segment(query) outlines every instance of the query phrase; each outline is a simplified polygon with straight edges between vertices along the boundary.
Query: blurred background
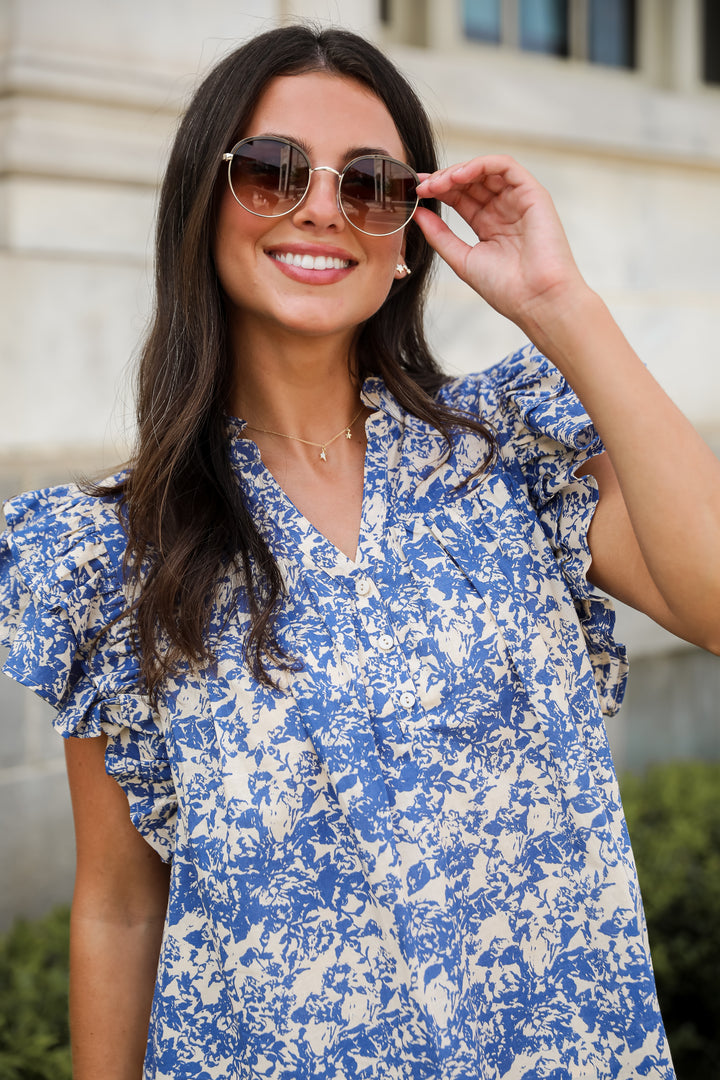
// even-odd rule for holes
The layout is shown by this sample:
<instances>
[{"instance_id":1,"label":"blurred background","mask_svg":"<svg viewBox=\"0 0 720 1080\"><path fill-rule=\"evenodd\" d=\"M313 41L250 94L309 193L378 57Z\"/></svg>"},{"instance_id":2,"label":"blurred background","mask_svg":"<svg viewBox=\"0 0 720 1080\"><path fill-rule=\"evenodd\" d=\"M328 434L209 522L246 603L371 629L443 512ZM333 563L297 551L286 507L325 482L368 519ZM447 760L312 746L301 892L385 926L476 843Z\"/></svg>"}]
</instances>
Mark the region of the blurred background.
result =
<instances>
[{"instance_id":1,"label":"blurred background","mask_svg":"<svg viewBox=\"0 0 720 1080\"><path fill-rule=\"evenodd\" d=\"M85 474L102 475L124 459L132 440L131 363L150 308L152 234L157 185L182 106L205 71L240 40L291 18L307 18L356 30L383 46L408 76L429 108L448 162L495 150L512 153L551 189L583 274L605 300L651 370L718 452L720 441L720 4L715 0L198 0L0 0L0 497ZM4 678L0 682L0 865L0 929L19 914L35 916L71 896L74 852L61 746L48 725L48 709ZM619 636L629 644L632 670L626 707L609 726L619 772L639 775L651 764L686 758L720 761L720 661L676 640L631 611L619 611ZM522 335L441 268L431 310L431 337L448 371L477 370L498 360L522 341Z\"/></svg>"}]
</instances>

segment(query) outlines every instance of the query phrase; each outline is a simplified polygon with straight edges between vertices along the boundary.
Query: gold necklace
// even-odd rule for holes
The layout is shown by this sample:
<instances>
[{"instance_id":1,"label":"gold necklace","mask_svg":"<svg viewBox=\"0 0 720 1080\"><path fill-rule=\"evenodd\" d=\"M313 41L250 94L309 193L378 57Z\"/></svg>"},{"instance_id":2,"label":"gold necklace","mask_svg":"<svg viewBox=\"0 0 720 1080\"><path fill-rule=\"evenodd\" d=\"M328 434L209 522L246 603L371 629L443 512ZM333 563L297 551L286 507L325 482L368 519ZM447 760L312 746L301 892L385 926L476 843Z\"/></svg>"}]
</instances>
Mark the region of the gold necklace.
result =
<instances>
[{"instance_id":1,"label":"gold necklace","mask_svg":"<svg viewBox=\"0 0 720 1080\"><path fill-rule=\"evenodd\" d=\"M285 438L300 442L300 443L320 448L319 458L325 462L327 461L326 450L331 445L344 434L346 439L350 440L352 437L351 429L362 413L364 406L361 406L357 413L348 425L344 426L335 436L323 443L316 442L292 435L287 434L268 429L261 428L248 424L245 426L250 430Z\"/></svg>"}]
</instances>

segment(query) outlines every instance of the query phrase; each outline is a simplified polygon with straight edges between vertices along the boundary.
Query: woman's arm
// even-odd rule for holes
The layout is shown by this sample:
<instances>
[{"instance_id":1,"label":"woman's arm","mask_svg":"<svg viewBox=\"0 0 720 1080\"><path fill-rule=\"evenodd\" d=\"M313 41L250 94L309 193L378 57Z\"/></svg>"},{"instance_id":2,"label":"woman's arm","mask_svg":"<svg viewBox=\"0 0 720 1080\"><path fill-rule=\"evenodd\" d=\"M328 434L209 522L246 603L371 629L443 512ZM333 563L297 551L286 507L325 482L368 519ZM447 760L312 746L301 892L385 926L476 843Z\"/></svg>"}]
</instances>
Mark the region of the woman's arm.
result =
<instances>
[{"instance_id":1,"label":"woman's arm","mask_svg":"<svg viewBox=\"0 0 720 1080\"><path fill-rule=\"evenodd\" d=\"M420 207L415 217L430 243L458 274L503 315L513 320L566 377L591 417L608 452L585 468L599 480L600 500L589 534L593 565L590 577L604 589L643 611L679 635L720 654L720 463L637 358L600 298L586 285L576 266L549 194L511 158L493 155L433 173L418 188L420 196L434 196L454 207L476 232L479 243L466 245L434 214Z\"/></svg>"},{"instance_id":2,"label":"woman's arm","mask_svg":"<svg viewBox=\"0 0 720 1080\"><path fill-rule=\"evenodd\" d=\"M71 920L71 966L70 1013L74 1080L141 1080L150 1011L168 895L169 869L131 825L126 797L117 783L105 773L104 758L106 738L66 739L66 760L75 822L77 865Z\"/></svg>"},{"instance_id":3,"label":"woman's arm","mask_svg":"<svg viewBox=\"0 0 720 1080\"><path fill-rule=\"evenodd\" d=\"M582 362L566 361L553 341L546 342L549 357L561 368L593 419L608 453L588 463L584 471L596 476L601 497L588 536L593 562L589 577L604 590L643 611L672 632L715 653L720 653L720 463L634 354L602 302L591 293L584 323L585 348L573 350ZM594 367L602 373L601 378L585 375Z\"/></svg>"}]
</instances>

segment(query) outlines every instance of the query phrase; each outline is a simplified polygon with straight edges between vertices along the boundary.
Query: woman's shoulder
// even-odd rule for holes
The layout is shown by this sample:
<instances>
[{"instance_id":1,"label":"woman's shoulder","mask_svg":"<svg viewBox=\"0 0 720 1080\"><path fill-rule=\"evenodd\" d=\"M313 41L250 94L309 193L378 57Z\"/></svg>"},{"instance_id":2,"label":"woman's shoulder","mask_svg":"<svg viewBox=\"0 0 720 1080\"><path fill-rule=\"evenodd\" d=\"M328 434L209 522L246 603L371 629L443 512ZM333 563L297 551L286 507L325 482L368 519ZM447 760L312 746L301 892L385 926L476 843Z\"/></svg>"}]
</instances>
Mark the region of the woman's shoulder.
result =
<instances>
[{"instance_id":1,"label":"woman's shoulder","mask_svg":"<svg viewBox=\"0 0 720 1080\"><path fill-rule=\"evenodd\" d=\"M494 404L506 394L522 388L527 391L540 390L554 382L559 373L552 363L529 342L492 364L480 370L474 370L447 378L440 391L440 396L444 403L459 408L469 408L480 399L487 400L488 404Z\"/></svg>"},{"instance_id":2,"label":"woman's shoulder","mask_svg":"<svg viewBox=\"0 0 720 1080\"><path fill-rule=\"evenodd\" d=\"M123 499L124 484L128 476L127 471L121 471L96 484L89 481L86 485L74 482L27 491L7 499L3 506L8 529L13 532L23 529L37 528L50 529L50 535L54 536L71 528L94 526L103 531L111 531L119 523L119 508Z\"/></svg>"},{"instance_id":3,"label":"woman's shoulder","mask_svg":"<svg viewBox=\"0 0 720 1080\"><path fill-rule=\"evenodd\" d=\"M597 435L585 409L564 377L549 359L529 343L506 358L477 374L465 375L449 380L442 389L440 400L446 405L479 418L492 429L501 452L506 451L514 458L533 457L547 446L547 439L570 450L599 450Z\"/></svg>"},{"instance_id":4,"label":"woman's shoulder","mask_svg":"<svg viewBox=\"0 0 720 1080\"><path fill-rule=\"evenodd\" d=\"M440 400L446 405L482 418L503 428L511 417L522 419L527 425L539 429L567 418L570 422L581 419L587 422L585 411L562 375L550 360L529 342L493 365L479 372L457 376L448 380L441 389Z\"/></svg>"},{"instance_id":5,"label":"woman's shoulder","mask_svg":"<svg viewBox=\"0 0 720 1080\"><path fill-rule=\"evenodd\" d=\"M123 521L122 486L126 474L120 473L93 489L70 484L26 492L7 501L4 508L7 529L0 535L0 622L13 624L13 615L19 615L29 595L45 605L67 608L72 601L74 608L89 603L91 598L122 591L122 568L127 542Z\"/></svg>"},{"instance_id":6,"label":"woman's shoulder","mask_svg":"<svg viewBox=\"0 0 720 1080\"><path fill-rule=\"evenodd\" d=\"M109 555L123 556L127 540L123 517L123 486L128 474L122 472L108 478L99 484L84 486L72 483L25 492L8 500L3 507L7 527L3 537L9 547L19 553L35 552L39 556L57 557L90 542L103 543Z\"/></svg>"}]
</instances>

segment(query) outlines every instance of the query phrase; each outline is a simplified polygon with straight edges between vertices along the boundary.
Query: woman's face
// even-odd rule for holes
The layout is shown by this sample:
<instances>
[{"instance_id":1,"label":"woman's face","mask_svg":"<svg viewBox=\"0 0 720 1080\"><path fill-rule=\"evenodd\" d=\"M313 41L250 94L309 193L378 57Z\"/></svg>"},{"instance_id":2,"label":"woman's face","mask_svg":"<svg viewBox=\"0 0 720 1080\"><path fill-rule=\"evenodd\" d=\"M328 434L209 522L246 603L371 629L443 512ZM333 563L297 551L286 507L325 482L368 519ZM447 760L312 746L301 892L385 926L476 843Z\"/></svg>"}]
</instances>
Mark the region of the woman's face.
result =
<instances>
[{"instance_id":1,"label":"woman's face","mask_svg":"<svg viewBox=\"0 0 720 1080\"><path fill-rule=\"evenodd\" d=\"M227 181L219 203L214 244L215 267L225 294L232 340L243 342L280 340L288 335L334 336L345 353L357 327L381 306L392 284L403 251L403 231L387 236L366 236L349 224L337 206L337 175L322 170L312 174L309 192L299 207L282 217L262 218L244 209L234 198ZM313 168L322 165L341 171L349 159L373 150L406 161L400 137L388 110L374 94L354 80L321 72L274 78L261 97L243 137L270 135L288 138L305 149ZM293 265L290 255L339 258L342 265L324 269Z\"/></svg>"}]
</instances>

